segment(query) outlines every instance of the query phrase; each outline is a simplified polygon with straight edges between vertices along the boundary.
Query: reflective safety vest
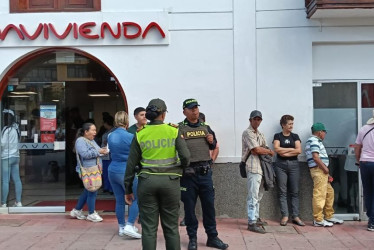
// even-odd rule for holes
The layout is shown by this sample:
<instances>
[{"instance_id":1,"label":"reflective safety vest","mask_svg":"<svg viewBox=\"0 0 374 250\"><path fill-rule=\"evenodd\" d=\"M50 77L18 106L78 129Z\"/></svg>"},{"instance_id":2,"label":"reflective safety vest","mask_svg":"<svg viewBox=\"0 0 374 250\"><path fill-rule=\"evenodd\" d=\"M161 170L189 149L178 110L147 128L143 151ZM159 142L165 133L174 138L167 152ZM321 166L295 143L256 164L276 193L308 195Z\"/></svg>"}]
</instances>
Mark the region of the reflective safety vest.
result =
<instances>
[{"instance_id":1,"label":"reflective safety vest","mask_svg":"<svg viewBox=\"0 0 374 250\"><path fill-rule=\"evenodd\" d=\"M167 124L161 124L157 125L147 125L141 130L136 133L136 138L142 152L142 158L141 163L142 167L139 174L145 173L149 174L164 175L181 175L182 171L181 164L176 152L175 143L178 136L178 129L174 127Z\"/></svg>"}]
</instances>

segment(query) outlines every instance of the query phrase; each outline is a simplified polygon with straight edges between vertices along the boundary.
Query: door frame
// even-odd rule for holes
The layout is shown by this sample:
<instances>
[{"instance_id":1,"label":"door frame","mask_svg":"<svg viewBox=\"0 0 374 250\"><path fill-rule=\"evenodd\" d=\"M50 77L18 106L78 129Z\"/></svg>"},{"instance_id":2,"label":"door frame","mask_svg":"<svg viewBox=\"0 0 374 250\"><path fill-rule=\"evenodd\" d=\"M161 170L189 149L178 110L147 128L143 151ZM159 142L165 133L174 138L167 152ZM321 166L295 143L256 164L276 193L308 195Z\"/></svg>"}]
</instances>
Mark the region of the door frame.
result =
<instances>
[{"instance_id":1,"label":"door frame","mask_svg":"<svg viewBox=\"0 0 374 250\"><path fill-rule=\"evenodd\" d=\"M312 81L313 86L315 85L313 84L330 83L356 83L357 91L357 129L356 134L357 136L359 130L362 126L362 106L361 108L362 100L362 93L361 88L362 84L374 84L374 79L327 79L316 79ZM358 179L359 199L359 213L345 214L338 214L339 218L346 220L368 220L368 216L367 218L365 211L364 213L363 187L362 189L361 175L359 170L358 172L358 176L359 180Z\"/></svg>"},{"instance_id":2,"label":"door frame","mask_svg":"<svg viewBox=\"0 0 374 250\"><path fill-rule=\"evenodd\" d=\"M4 71L3 77L0 80L0 101L2 100L3 94L6 89L8 85L9 80L17 71L29 61L38 57L49 53L65 51L63 52L72 52L84 56L97 63L107 71L118 86L120 92L125 105L124 109L128 114L128 105L125 93L118 79L109 68L108 66L99 59L91 54L79 49L70 47L50 47L48 48L43 48L37 49L26 54L22 56L15 61L7 68ZM65 213L66 206L31 206L27 207L6 207L4 208L0 207L0 214L25 213ZM1 101L0 103L0 109L1 107ZM0 190L1 192L1 185Z\"/></svg>"}]
</instances>

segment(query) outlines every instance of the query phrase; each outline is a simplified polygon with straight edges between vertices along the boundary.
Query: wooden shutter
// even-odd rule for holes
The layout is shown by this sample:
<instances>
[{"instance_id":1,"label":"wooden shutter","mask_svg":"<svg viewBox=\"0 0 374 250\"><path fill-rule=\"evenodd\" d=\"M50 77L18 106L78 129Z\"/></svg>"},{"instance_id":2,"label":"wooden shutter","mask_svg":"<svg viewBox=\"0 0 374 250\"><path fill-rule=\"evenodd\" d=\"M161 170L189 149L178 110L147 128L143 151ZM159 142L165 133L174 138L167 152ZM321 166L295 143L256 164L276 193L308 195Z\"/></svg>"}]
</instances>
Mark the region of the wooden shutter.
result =
<instances>
[{"instance_id":1,"label":"wooden shutter","mask_svg":"<svg viewBox=\"0 0 374 250\"><path fill-rule=\"evenodd\" d=\"M31 12L68 12L97 11L101 11L101 0L10 0L10 13Z\"/></svg>"}]
</instances>

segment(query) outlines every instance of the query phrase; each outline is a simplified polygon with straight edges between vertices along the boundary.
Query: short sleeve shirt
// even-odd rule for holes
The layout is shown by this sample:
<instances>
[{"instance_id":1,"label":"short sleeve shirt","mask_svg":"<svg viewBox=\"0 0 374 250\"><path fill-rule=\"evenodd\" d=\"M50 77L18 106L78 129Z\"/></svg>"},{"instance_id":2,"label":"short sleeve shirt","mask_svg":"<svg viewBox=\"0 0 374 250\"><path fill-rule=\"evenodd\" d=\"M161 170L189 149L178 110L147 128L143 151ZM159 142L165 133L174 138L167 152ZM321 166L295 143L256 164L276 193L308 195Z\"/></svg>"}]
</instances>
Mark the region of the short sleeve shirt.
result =
<instances>
[{"instance_id":1,"label":"short sleeve shirt","mask_svg":"<svg viewBox=\"0 0 374 250\"><path fill-rule=\"evenodd\" d=\"M321 160L328 168L329 164L329 159L325 148L323 144L321 139L316 136L313 135L307 140L305 148L305 154L306 152L308 166L312 168L317 166L317 164L313 159L313 153L318 153Z\"/></svg>"},{"instance_id":2,"label":"short sleeve shirt","mask_svg":"<svg viewBox=\"0 0 374 250\"><path fill-rule=\"evenodd\" d=\"M288 136L283 135L283 133L281 132L276 134L275 133L273 141L276 140L280 141L280 147L285 148L295 148L295 142L300 140L299 136L296 134L292 133ZM287 157L279 156L281 155L277 154L277 159L286 160L297 160L297 156Z\"/></svg>"},{"instance_id":3,"label":"short sleeve shirt","mask_svg":"<svg viewBox=\"0 0 374 250\"><path fill-rule=\"evenodd\" d=\"M265 147L267 146L265 138L263 134L259 131L256 132L250 125L243 133L242 136L242 161L245 161L245 159L249 152L253 149L257 147ZM247 161L246 162L246 168L247 172L248 172L256 174L263 174L261 167L259 156L257 155L250 154Z\"/></svg>"},{"instance_id":4,"label":"short sleeve shirt","mask_svg":"<svg viewBox=\"0 0 374 250\"><path fill-rule=\"evenodd\" d=\"M356 144L362 145L362 148L360 157L360 161L365 161L374 162L374 130L370 131L365 137L363 140L363 138L366 133L371 129L373 128L373 125L364 125L360 130L356 139Z\"/></svg>"}]
</instances>

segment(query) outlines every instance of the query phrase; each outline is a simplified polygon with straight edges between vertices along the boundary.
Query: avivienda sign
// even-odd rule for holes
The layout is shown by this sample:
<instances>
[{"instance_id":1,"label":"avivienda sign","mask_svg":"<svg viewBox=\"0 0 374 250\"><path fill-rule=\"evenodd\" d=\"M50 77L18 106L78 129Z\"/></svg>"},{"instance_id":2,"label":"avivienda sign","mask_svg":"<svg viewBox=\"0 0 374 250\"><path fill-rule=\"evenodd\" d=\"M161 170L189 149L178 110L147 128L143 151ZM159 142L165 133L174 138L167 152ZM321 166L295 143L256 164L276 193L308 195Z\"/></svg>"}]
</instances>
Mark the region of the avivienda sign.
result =
<instances>
[{"instance_id":1,"label":"avivienda sign","mask_svg":"<svg viewBox=\"0 0 374 250\"><path fill-rule=\"evenodd\" d=\"M52 37L58 40L63 40L68 38L73 39L79 39L92 40L105 39L107 36L115 39L146 39L150 31L159 33L159 39L165 39L166 36L164 31L160 25L156 22L150 22L145 26L143 27L139 24L135 22L118 22L111 26L108 22L97 23L95 22L86 22L79 24L74 22L72 23L68 23L63 30L58 31L52 23L40 23L33 28L27 28L22 24L17 25L13 24L9 24L0 30L0 42L6 40L9 35L14 32L20 40L31 40L42 39L47 40Z\"/></svg>"}]
</instances>

